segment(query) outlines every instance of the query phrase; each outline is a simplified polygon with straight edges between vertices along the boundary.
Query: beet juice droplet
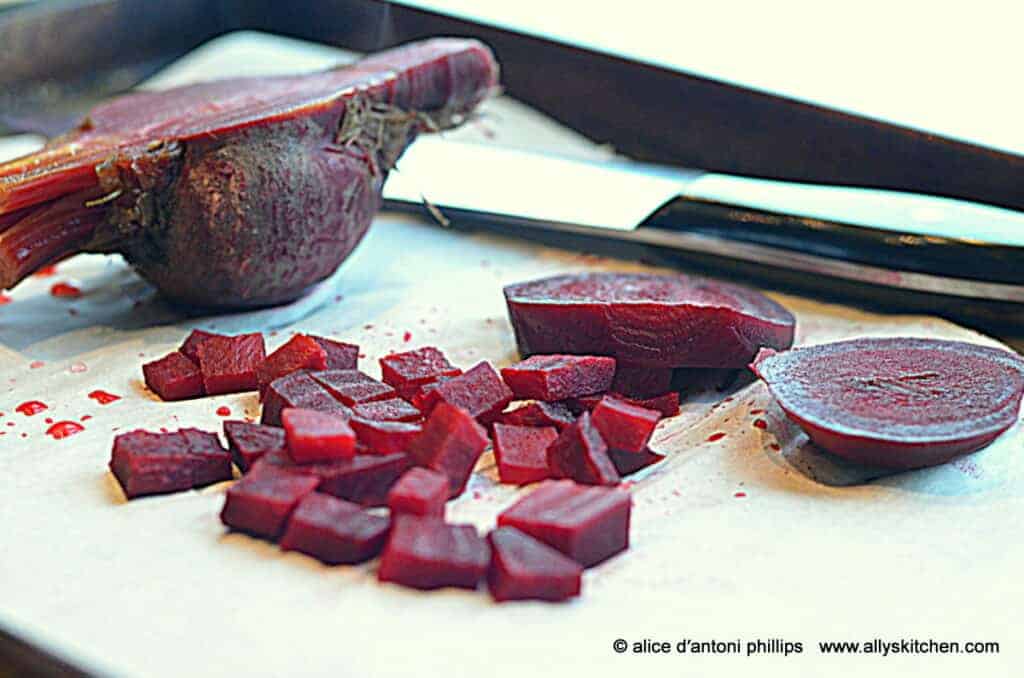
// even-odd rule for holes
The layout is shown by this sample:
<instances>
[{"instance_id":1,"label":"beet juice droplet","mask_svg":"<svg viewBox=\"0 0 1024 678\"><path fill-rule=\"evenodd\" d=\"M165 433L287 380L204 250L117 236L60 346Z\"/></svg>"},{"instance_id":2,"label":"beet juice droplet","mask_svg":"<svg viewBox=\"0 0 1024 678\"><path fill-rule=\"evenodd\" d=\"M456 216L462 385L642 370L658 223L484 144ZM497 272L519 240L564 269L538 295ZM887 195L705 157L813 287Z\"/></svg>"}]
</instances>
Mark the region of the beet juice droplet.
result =
<instances>
[{"instance_id":1,"label":"beet juice droplet","mask_svg":"<svg viewBox=\"0 0 1024 678\"><path fill-rule=\"evenodd\" d=\"M217 407L216 414L222 417L226 417L231 415L231 411L229 407L225 406Z\"/></svg>"},{"instance_id":2,"label":"beet juice droplet","mask_svg":"<svg viewBox=\"0 0 1024 678\"><path fill-rule=\"evenodd\" d=\"M12 302L12 298L9 296L5 294L0 294L0 305L3 305L8 304Z\"/></svg>"},{"instance_id":3,"label":"beet juice droplet","mask_svg":"<svg viewBox=\"0 0 1024 678\"><path fill-rule=\"evenodd\" d=\"M33 275L35 277L50 277L56 274L57 270L57 267L54 263L54 265L45 266L37 270Z\"/></svg>"},{"instance_id":4,"label":"beet juice droplet","mask_svg":"<svg viewBox=\"0 0 1024 678\"><path fill-rule=\"evenodd\" d=\"M26 416L33 416L49 408L45 403L35 400L31 401L27 401L20 404L15 408L16 411Z\"/></svg>"},{"instance_id":5,"label":"beet juice droplet","mask_svg":"<svg viewBox=\"0 0 1024 678\"><path fill-rule=\"evenodd\" d=\"M53 285L50 290L50 294L55 297L64 298L79 298L82 294L81 289L71 283L61 282Z\"/></svg>"},{"instance_id":6,"label":"beet juice droplet","mask_svg":"<svg viewBox=\"0 0 1024 678\"><path fill-rule=\"evenodd\" d=\"M72 421L61 421L55 423L47 429L46 433L56 439L62 439L78 433L84 431L84 427L77 423Z\"/></svg>"},{"instance_id":7,"label":"beet juice droplet","mask_svg":"<svg viewBox=\"0 0 1024 678\"><path fill-rule=\"evenodd\" d=\"M88 397L103 405L111 403L121 399L121 397L117 395L101 390L94 390L88 394Z\"/></svg>"},{"instance_id":8,"label":"beet juice droplet","mask_svg":"<svg viewBox=\"0 0 1024 678\"><path fill-rule=\"evenodd\" d=\"M758 418L753 422L753 426L759 429L763 430L767 429L767 422L763 419Z\"/></svg>"},{"instance_id":9,"label":"beet juice droplet","mask_svg":"<svg viewBox=\"0 0 1024 678\"><path fill-rule=\"evenodd\" d=\"M715 442L724 438L727 434L724 432L717 432L712 434L707 438L707 442Z\"/></svg>"}]
</instances>

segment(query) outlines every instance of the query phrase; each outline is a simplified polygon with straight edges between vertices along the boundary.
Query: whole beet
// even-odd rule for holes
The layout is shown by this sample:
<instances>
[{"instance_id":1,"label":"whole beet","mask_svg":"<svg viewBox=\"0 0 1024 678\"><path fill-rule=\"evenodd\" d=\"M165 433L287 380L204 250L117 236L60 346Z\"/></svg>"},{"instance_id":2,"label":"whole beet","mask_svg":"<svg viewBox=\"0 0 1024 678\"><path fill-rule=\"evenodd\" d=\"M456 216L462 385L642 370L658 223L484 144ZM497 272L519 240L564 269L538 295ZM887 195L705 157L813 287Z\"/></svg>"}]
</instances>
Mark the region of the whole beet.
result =
<instances>
[{"instance_id":1,"label":"whole beet","mask_svg":"<svg viewBox=\"0 0 1024 678\"><path fill-rule=\"evenodd\" d=\"M97 107L77 129L51 142L38 153L0 165L0 287L10 288L36 268L79 251L119 252L171 300L208 307L249 307L287 302L335 271L363 237L381 202L380 192L389 170L419 132L448 128L459 123L497 87L498 67L489 49L473 40L435 39L381 52L348 67L303 76L231 79L160 92L131 94Z\"/></svg>"}]
</instances>

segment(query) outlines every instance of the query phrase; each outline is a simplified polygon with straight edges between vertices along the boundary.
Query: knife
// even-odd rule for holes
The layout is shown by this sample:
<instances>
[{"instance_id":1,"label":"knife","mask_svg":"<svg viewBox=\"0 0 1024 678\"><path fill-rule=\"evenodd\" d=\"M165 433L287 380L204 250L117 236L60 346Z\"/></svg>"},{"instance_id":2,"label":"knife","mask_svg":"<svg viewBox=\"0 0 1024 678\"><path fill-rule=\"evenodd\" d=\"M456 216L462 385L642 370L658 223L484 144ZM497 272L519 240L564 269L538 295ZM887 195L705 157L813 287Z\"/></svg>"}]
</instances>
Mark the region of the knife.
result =
<instances>
[{"instance_id":1,"label":"knife","mask_svg":"<svg viewBox=\"0 0 1024 678\"><path fill-rule=\"evenodd\" d=\"M1024 213L972 202L903 192L774 181L630 162L596 162L439 138L421 138L406 152L384 188L385 207L396 210L423 212L425 202L437 208L457 226L488 229L516 235L562 233L610 243L638 244L688 255L741 262L759 269L781 269L816 289L831 281L941 297L950 302L1010 304L1016 312L1024 311Z\"/></svg>"}]
</instances>

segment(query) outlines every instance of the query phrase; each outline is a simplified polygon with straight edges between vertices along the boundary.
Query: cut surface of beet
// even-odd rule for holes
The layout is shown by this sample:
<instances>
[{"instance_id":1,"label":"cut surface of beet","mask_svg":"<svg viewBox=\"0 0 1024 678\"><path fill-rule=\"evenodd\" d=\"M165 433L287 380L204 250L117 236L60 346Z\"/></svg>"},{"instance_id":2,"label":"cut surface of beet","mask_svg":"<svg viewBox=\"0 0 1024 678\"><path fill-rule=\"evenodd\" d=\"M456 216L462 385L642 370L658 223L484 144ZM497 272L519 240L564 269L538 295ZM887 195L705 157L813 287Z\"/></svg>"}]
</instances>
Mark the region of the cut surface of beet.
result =
<instances>
[{"instance_id":1,"label":"cut surface of beet","mask_svg":"<svg viewBox=\"0 0 1024 678\"><path fill-rule=\"evenodd\" d=\"M421 385L433 382L442 377L450 377L460 375L462 371L453 366L439 349L430 346L386 356L379 360L382 373L382 378L385 383L397 388Z\"/></svg>"},{"instance_id":2,"label":"cut surface of beet","mask_svg":"<svg viewBox=\"0 0 1024 678\"><path fill-rule=\"evenodd\" d=\"M262 399L267 387L274 380L302 369L315 370L325 370L327 363L327 355L323 348L309 336L301 334L297 334L266 357L256 370L258 388Z\"/></svg>"},{"instance_id":3,"label":"cut surface of beet","mask_svg":"<svg viewBox=\"0 0 1024 678\"><path fill-rule=\"evenodd\" d=\"M406 470L412 466L412 460L408 455L401 453L382 455L356 454L353 458L339 461L303 464L295 464L286 453L268 453L255 464L251 473L256 473L267 467L278 473L288 473L312 477L318 480L317 491L366 506L385 506L388 492Z\"/></svg>"},{"instance_id":4,"label":"cut surface of beet","mask_svg":"<svg viewBox=\"0 0 1024 678\"><path fill-rule=\"evenodd\" d=\"M300 408L309 409L345 418L351 416L351 410L337 400L306 371L299 371L274 380L267 388L262 407L261 423L280 427L282 410L286 408Z\"/></svg>"},{"instance_id":5,"label":"cut surface of beet","mask_svg":"<svg viewBox=\"0 0 1024 678\"><path fill-rule=\"evenodd\" d=\"M680 367L744 367L761 347L788 348L793 342L795 319L786 309L757 291L691 276L613 273L592 273L558 276L507 286L504 290L512 326L521 355L560 353L606 355L632 366L661 368Z\"/></svg>"},{"instance_id":6,"label":"cut surface of beet","mask_svg":"<svg viewBox=\"0 0 1024 678\"><path fill-rule=\"evenodd\" d=\"M584 413L571 425L565 428L547 450L547 456L549 475L554 478L570 478L580 483L595 485L617 485L621 478L607 454L608 447L593 424L589 413Z\"/></svg>"},{"instance_id":7,"label":"cut surface of beet","mask_svg":"<svg viewBox=\"0 0 1024 678\"><path fill-rule=\"evenodd\" d=\"M559 433L554 427L544 427L540 428L499 424L494 424L494 451L498 469L499 478L502 483L515 484L526 484L543 480L549 477L547 449L558 437Z\"/></svg>"},{"instance_id":8,"label":"cut surface of beet","mask_svg":"<svg viewBox=\"0 0 1024 678\"><path fill-rule=\"evenodd\" d=\"M780 352L762 351L751 367L764 381L782 409L823 449L854 461L896 469L910 469L939 464L987 445L1016 421L1024 389L1024 359L1004 350L955 341L910 338L854 339Z\"/></svg>"},{"instance_id":9,"label":"cut surface of beet","mask_svg":"<svg viewBox=\"0 0 1024 678\"><path fill-rule=\"evenodd\" d=\"M144 364L142 369L146 385L163 400L168 401L182 400L197 397L203 395L204 389L202 376L198 366L180 351L175 351L158 360Z\"/></svg>"},{"instance_id":10,"label":"cut surface of beet","mask_svg":"<svg viewBox=\"0 0 1024 678\"><path fill-rule=\"evenodd\" d=\"M273 452L285 452L285 434L282 428L241 421L224 421L224 431L234 463L244 473L248 471L256 461L266 454Z\"/></svg>"},{"instance_id":11,"label":"cut surface of beet","mask_svg":"<svg viewBox=\"0 0 1024 678\"><path fill-rule=\"evenodd\" d=\"M463 492L475 464L489 443L486 431L465 410L442 402L434 410L424 425L421 435L412 442L408 451L418 465L442 473L449 479L450 497L458 496Z\"/></svg>"},{"instance_id":12,"label":"cut surface of beet","mask_svg":"<svg viewBox=\"0 0 1024 678\"><path fill-rule=\"evenodd\" d=\"M648 448L640 452L627 452L618 450L610 449L608 453L610 458L621 476L626 476L636 472L642 469L662 461L665 457L654 452Z\"/></svg>"},{"instance_id":13,"label":"cut surface of beet","mask_svg":"<svg viewBox=\"0 0 1024 678\"><path fill-rule=\"evenodd\" d=\"M487 536L491 549L491 563L488 573L488 586L495 601L529 600L562 601L580 594L583 567L561 552L513 527L498 527Z\"/></svg>"},{"instance_id":14,"label":"cut surface of beet","mask_svg":"<svg viewBox=\"0 0 1024 678\"><path fill-rule=\"evenodd\" d=\"M210 338L217 337L226 338L227 335L209 332L202 330L196 329L192 330L179 349L182 354L198 365L199 360L198 353L198 346Z\"/></svg>"},{"instance_id":15,"label":"cut surface of beet","mask_svg":"<svg viewBox=\"0 0 1024 678\"><path fill-rule=\"evenodd\" d=\"M109 467L128 498L187 490L232 478L230 453L222 448L215 435L190 429L162 434L138 430L118 435L114 440Z\"/></svg>"},{"instance_id":16,"label":"cut surface of beet","mask_svg":"<svg viewBox=\"0 0 1024 678\"><path fill-rule=\"evenodd\" d=\"M437 387L425 393L425 413L429 413L439 403L444 402L467 411L472 417L486 423L499 416L513 398L512 392L489 363L481 362L463 374L438 383Z\"/></svg>"},{"instance_id":17,"label":"cut surface of beet","mask_svg":"<svg viewBox=\"0 0 1024 678\"><path fill-rule=\"evenodd\" d=\"M391 489L388 496L388 506L392 514L408 514L424 516L444 517L445 507L450 490L447 475L421 467L408 469Z\"/></svg>"},{"instance_id":18,"label":"cut surface of beet","mask_svg":"<svg viewBox=\"0 0 1024 678\"><path fill-rule=\"evenodd\" d=\"M346 419L329 414L301 408L287 408L282 411L281 417L289 456L296 463L326 462L352 458L355 453L355 434Z\"/></svg>"},{"instance_id":19,"label":"cut surface of beet","mask_svg":"<svg viewBox=\"0 0 1024 678\"><path fill-rule=\"evenodd\" d=\"M265 349L263 336L259 332L228 337L224 336L209 337L199 344L197 351L198 361L204 384L204 389L207 395L212 395L243 392L258 389L256 371L265 358Z\"/></svg>"},{"instance_id":20,"label":"cut surface of beet","mask_svg":"<svg viewBox=\"0 0 1024 678\"><path fill-rule=\"evenodd\" d=\"M419 409L399 398L388 399L358 404L352 409L355 415L371 421L414 422L422 419L422 414Z\"/></svg>"},{"instance_id":21,"label":"cut surface of beet","mask_svg":"<svg viewBox=\"0 0 1024 678\"><path fill-rule=\"evenodd\" d=\"M500 418L501 423L517 426L548 427L554 427L560 431L575 421L575 417L564 403L538 401L525 404L512 411L503 413Z\"/></svg>"},{"instance_id":22,"label":"cut surface of beet","mask_svg":"<svg viewBox=\"0 0 1024 678\"><path fill-rule=\"evenodd\" d=\"M330 370L310 375L338 400L350 407L362 403L391 399L397 396L394 388L369 376L359 370Z\"/></svg>"},{"instance_id":23,"label":"cut surface of beet","mask_svg":"<svg viewBox=\"0 0 1024 678\"><path fill-rule=\"evenodd\" d=\"M318 492L314 492L305 496L292 513L280 542L281 548L286 551L298 551L331 565L361 563L378 555L384 546L390 526L389 519L368 512L356 504Z\"/></svg>"},{"instance_id":24,"label":"cut surface of beet","mask_svg":"<svg viewBox=\"0 0 1024 678\"><path fill-rule=\"evenodd\" d=\"M326 353L326 370L357 370L358 356L360 351L359 346L314 335L309 335Z\"/></svg>"},{"instance_id":25,"label":"cut surface of beet","mask_svg":"<svg viewBox=\"0 0 1024 678\"><path fill-rule=\"evenodd\" d=\"M631 505L631 497L627 491L613 488L580 485L568 480L543 482L537 489L518 501L498 516L497 525L516 528L560 551L585 567L590 567L628 548Z\"/></svg>"},{"instance_id":26,"label":"cut surface of beet","mask_svg":"<svg viewBox=\"0 0 1024 678\"><path fill-rule=\"evenodd\" d=\"M616 370L615 377L609 390L623 395L630 398L640 399L657 397L668 393L672 390L673 368L658 368L634 367L623 364L618 364Z\"/></svg>"},{"instance_id":27,"label":"cut surface of beet","mask_svg":"<svg viewBox=\"0 0 1024 678\"><path fill-rule=\"evenodd\" d=\"M411 443L422 431L422 426L418 423L374 421L354 417L350 422L359 442L363 444L375 454L389 454L397 452L405 452Z\"/></svg>"},{"instance_id":28,"label":"cut surface of beet","mask_svg":"<svg viewBox=\"0 0 1024 678\"><path fill-rule=\"evenodd\" d=\"M640 453L645 450L661 416L659 412L635 406L613 397L604 397L591 412L591 420L609 448L630 452Z\"/></svg>"},{"instance_id":29,"label":"cut surface of beet","mask_svg":"<svg viewBox=\"0 0 1024 678\"><path fill-rule=\"evenodd\" d=\"M616 362L614 358L598 356L555 355L535 355L501 371L502 380L511 388L515 398L548 401L562 400L567 398L607 391L611 386L616 370Z\"/></svg>"},{"instance_id":30,"label":"cut surface of beet","mask_svg":"<svg viewBox=\"0 0 1024 678\"><path fill-rule=\"evenodd\" d=\"M227 491L226 498L220 517L222 522L230 528L274 541L281 535L292 512L302 499L314 491L319 481L315 477L276 472L272 469L248 473Z\"/></svg>"},{"instance_id":31,"label":"cut surface of beet","mask_svg":"<svg viewBox=\"0 0 1024 678\"><path fill-rule=\"evenodd\" d=\"M398 515L393 519L391 532L381 558L378 576L380 581L397 583L409 587L426 590L448 587L475 589L486 574L490 558L489 546L472 525L450 525L437 518L406 515Z\"/></svg>"}]
</instances>

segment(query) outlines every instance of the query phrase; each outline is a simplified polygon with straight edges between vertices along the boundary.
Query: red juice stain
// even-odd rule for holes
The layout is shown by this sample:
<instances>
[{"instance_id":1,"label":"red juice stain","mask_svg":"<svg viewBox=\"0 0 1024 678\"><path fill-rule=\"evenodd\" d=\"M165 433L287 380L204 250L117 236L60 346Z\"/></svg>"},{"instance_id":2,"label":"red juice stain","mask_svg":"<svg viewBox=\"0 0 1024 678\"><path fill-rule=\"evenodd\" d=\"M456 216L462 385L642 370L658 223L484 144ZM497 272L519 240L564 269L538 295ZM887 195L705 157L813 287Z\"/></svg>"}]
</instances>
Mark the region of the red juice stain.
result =
<instances>
[{"instance_id":1,"label":"red juice stain","mask_svg":"<svg viewBox=\"0 0 1024 678\"><path fill-rule=\"evenodd\" d=\"M21 432L20 437L25 438L29 437L27 433L22 433Z\"/></svg>"},{"instance_id":2,"label":"red juice stain","mask_svg":"<svg viewBox=\"0 0 1024 678\"><path fill-rule=\"evenodd\" d=\"M741 492L736 492L734 495L735 498L744 498L747 496L745 492L739 491Z\"/></svg>"},{"instance_id":3,"label":"red juice stain","mask_svg":"<svg viewBox=\"0 0 1024 678\"><path fill-rule=\"evenodd\" d=\"M51 424L55 422L54 421L53 419L48 417L43 421L47 424Z\"/></svg>"},{"instance_id":4,"label":"red juice stain","mask_svg":"<svg viewBox=\"0 0 1024 678\"><path fill-rule=\"evenodd\" d=\"M95 390L87 394L89 398L94 400L101 405L106 405L121 399L120 396L101 390Z\"/></svg>"},{"instance_id":5,"label":"red juice stain","mask_svg":"<svg viewBox=\"0 0 1024 678\"><path fill-rule=\"evenodd\" d=\"M12 302L12 298L9 296L5 294L0 294L0 305L3 305L8 304Z\"/></svg>"},{"instance_id":6,"label":"red juice stain","mask_svg":"<svg viewBox=\"0 0 1024 678\"><path fill-rule=\"evenodd\" d=\"M762 409L754 409L750 410L749 414L753 416L754 415L762 414L766 411Z\"/></svg>"},{"instance_id":7,"label":"red juice stain","mask_svg":"<svg viewBox=\"0 0 1024 678\"><path fill-rule=\"evenodd\" d=\"M30 370L31 369L37 369L43 367L45 364L45 362L37 360L36 361L32 361L29 365Z\"/></svg>"},{"instance_id":8,"label":"red juice stain","mask_svg":"<svg viewBox=\"0 0 1024 678\"><path fill-rule=\"evenodd\" d=\"M774 451L780 451L781 448L777 443L773 443L768 446Z\"/></svg>"},{"instance_id":9,"label":"red juice stain","mask_svg":"<svg viewBox=\"0 0 1024 678\"><path fill-rule=\"evenodd\" d=\"M763 419L758 418L753 422L753 426L763 430L767 429L767 422Z\"/></svg>"},{"instance_id":10,"label":"red juice stain","mask_svg":"<svg viewBox=\"0 0 1024 678\"><path fill-rule=\"evenodd\" d=\"M81 289L71 283L61 282L53 285L50 290L50 294L55 297L64 298L79 298L82 294Z\"/></svg>"},{"instance_id":11,"label":"red juice stain","mask_svg":"<svg viewBox=\"0 0 1024 678\"><path fill-rule=\"evenodd\" d=\"M27 401L20 404L14 410L26 416L32 416L49 408L45 403L35 400L30 401ZM14 425L10 423L7 425Z\"/></svg>"},{"instance_id":12,"label":"red juice stain","mask_svg":"<svg viewBox=\"0 0 1024 678\"><path fill-rule=\"evenodd\" d=\"M715 442L727 436L726 432L717 432L712 434L707 438L707 442Z\"/></svg>"},{"instance_id":13,"label":"red juice stain","mask_svg":"<svg viewBox=\"0 0 1024 678\"><path fill-rule=\"evenodd\" d=\"M53 265L45 266L39 269L34 273L34 277L50 277L56 274L57 270L57 265Z\"/></svg>"},{"instance_id":14,"label":"red juice stain","mask_svg":"<svg viewBox=\"0 0 1024 678\"><path fill-rule=\"evenodd\" d=\"M407 331L403 333L403 340L404 342L408 342L411 340L412 336L411 332Z\"/></svg>"},{"instance_id":15,"label":"red juice stain","mask_svg":"<svg viewBox=\"0 0 1024 678\"><path fill-rule=\"evenodd\" d=\"M92 415L84 415L79 419L83 422L87 421L91 419L92 419Z\"/></svg>"},{"instance_id":16,"label":"red juice stain","mask_svg":"<svg viewBox=\"0 0 1024 678\"><path fill-rule=\"evenodd\" d=\"M16 425L14 421L8 421L6 425L9 427L13 427Z\"/></svg>"},{"instance_id":17,"label":"red juice stain","mask_svg":"<svg viewBox=\"0 0 1024 678\"><path fill-rule=\"evenodd\" d=\"M84 427L78 423L71 421L61 421L55 423L47 429L46 433L56 439L60 439L68 437L84 431Z\"/></svg>"},{"instance_id":18,"label":"red juice stain","mask_svg":"<svg viewBox=\"0 0 1024 678\"><path fill-rule=\"evenodd\" d=\"M231 415L231 411L229 407L225 406L217 407L216 414L222 417L226 417Z\"/></svg>"}]
</instances>

